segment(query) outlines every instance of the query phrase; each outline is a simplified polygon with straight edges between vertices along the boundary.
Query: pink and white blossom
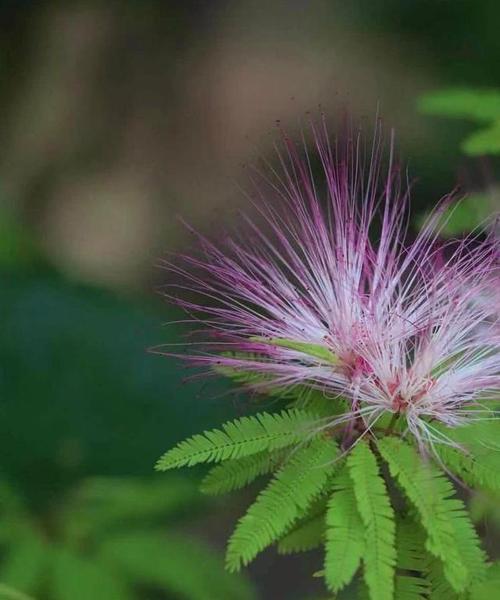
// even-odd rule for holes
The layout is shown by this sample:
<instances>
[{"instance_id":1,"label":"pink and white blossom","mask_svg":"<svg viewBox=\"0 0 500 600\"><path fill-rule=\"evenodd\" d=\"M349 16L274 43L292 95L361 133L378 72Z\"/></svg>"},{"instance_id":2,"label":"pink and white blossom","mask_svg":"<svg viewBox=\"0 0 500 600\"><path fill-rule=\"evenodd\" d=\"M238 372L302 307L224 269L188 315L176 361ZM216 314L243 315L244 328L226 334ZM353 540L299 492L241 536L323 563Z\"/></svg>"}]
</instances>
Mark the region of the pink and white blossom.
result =
<instances>
[{"instance_id":1,"label":"pink and white blossom","mask_svg":"<svg viewBox=\"0 0 500 600\"><path fill-rule=\"evenodd\" d=\"M305 386L320 391L334 403L345 397L351 408L334 422L361 425L369 431L387 412L405 418L408 430L421 442L444 441L434 422L457 427L468 420L491 415L486 404L500 390L499 311L494 301L475 302L477 298L499 298L498 242L486 234L443 245L438 241L442 216L452 197L442 199L419 234L412 239L407 233L409 218L409 195L393 157L392 142L385 166L380 132L376 133L371 150L365 152L359 135L344 142L331 143L324 122L312 126L312 153L304 142L297 146L283 133L278 166L254 177L255 191L250 198L255 216L242 216L243 230L215 243L196 233L199 255L182 256L164 264L177 278L166 295L184 307L203 330L204 340L198 352L188 355L193 364L226 367L263 376L253 387L262 391L274 387Z\"/></svg>"}]
</instances>

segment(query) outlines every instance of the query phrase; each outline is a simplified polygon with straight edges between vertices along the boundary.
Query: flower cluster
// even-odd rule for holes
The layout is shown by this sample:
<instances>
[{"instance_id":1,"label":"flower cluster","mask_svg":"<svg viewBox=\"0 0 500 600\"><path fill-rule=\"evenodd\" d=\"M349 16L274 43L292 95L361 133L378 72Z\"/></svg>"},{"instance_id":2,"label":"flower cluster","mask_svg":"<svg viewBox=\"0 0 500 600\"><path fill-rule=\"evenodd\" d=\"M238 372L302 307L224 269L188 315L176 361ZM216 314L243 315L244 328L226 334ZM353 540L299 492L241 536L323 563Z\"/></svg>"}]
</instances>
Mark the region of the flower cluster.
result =
<instances>
[{"instance_id":1,"label":"flower cluster","mask_svg":"<svg viewBox=\"0 0 500 600\"><path fill-rule=\"evenodd\" d=\"M344 142L330 143L325 123L311 124L314 153L283 135L282 149L278 151L279 167L255 178L255 193L250 196L257 217L243 216L245 232L228 237L217 245L196 233L202 252L197 256L185 256L165 265L183 281L172 285L201 295L202 300L178 299L173 290L167 293L203 324L207 344L189 358L196 363L255 375L252 386L258 390L307 388L319 391L334 404L347 399L345 413L331 418L329 425L343 424L346 443L376 429L376 424L389 414L404 424L403 432L414 435L421 447L449 441L438 425L453 426L493 415L490 403L500 391L499 313L500 283L498 242L485 232L460 240L440 242L439 233L446 212L455 200L451 195L441 200L416 237L409 237L408 191L393 158L393 142L385 162L379 126L370 150L364 149L359 135L352 135Z\"/></svg>"}]
</instances>

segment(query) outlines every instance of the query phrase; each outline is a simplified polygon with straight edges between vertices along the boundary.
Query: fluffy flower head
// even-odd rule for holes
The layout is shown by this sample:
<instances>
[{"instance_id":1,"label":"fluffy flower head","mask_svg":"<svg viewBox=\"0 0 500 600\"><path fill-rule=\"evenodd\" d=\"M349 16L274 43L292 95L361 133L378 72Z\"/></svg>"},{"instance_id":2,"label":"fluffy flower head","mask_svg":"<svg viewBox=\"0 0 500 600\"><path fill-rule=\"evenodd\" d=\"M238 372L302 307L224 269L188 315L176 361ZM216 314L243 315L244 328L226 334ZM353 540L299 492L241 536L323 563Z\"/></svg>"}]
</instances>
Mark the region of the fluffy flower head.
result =
<instances>
[{"instance_id":1,"label":"fluffy flower head","mask_svg":"<svg viewBox=\"0 0 500 600\"><path fill-rule=\"evenodd\" d=\"M436 424L452 426L491 414L487 402L496 396L500 387L499 316L494 302L476 302L477 297L499 296L498 243L485 234L442 245L438 240L444 211L452 201L451 197L442 199L414 240L408 237L408 191L401 185L401 174L392 157L392 140L386 164L383 159L381 136L377 130L372 147L364 150L359 134L342 143L331 143L324 122L312 125L312 149L304 141L298 146L283 133L278 168L268 167L268 175L255 175L255 192L250 198L258 217L243 216L244 231L215 244L196 233L202 252L197 256L183 256L165 264L183 280L171 286L198 293L200 300L179 299L173 290L167 294L190 312L203 327L206 345L189 358L197 364L248 374L254 388L262 392L278 389L315 390L331 402L333 416L328 425L345 426L345 439L375 431L376 424L389 414L402 417L406 428L422 444L445 440ZM340 417L338 406L348 400Z\"/></svg>"}]
</instances>

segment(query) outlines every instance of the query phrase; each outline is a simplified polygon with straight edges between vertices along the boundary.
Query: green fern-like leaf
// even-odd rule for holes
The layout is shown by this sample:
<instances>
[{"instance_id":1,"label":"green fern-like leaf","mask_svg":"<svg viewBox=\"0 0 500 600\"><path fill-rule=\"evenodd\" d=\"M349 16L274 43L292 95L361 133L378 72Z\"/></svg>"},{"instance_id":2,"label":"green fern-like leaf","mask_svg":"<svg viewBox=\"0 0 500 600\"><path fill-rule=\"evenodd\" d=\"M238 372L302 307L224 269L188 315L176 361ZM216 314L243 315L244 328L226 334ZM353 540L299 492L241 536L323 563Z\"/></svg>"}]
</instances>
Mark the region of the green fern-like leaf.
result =
<instances>
[{"instance_id":1,"label":"green fern-like leaf","mask_svg":"<svg viewBox=\"0 0 500 600\"><path fill-rule=\"evenodd\" d=\"M325 516L328 497L326 493L322 493L308 506L287 530L277 543L277 550L279 554L288 554L296 552L302 552L310 550L320 545L324 541L325 527ZM327 492L330 486L329 483L325 485L324 492ZM335 470L339 466L335 464ZM321 522L322 528L319 527Z\"/></svg>"},{"instance_id":2,"label":"green fern-like leaf","mask_svg":"<svg viewBox=\"0 0 500 600\"><path fill-rule=\"evenodd\" d=\"M500 473L489 464L488 456L480 456L476 457L464 451L449 446L441 445L437 445L435 449L439 457L450 471L460 478L464 482L476 489L479 488L495 492L500 491Z\"/></svg>"},{"instance_id":3,"label":"green fern-like leaf","mask_svg":"<svg viewBox=\"0 0 500 600\"><path fill-rule=\"evenodd\" d=\"M339 360L337 356L323 344L317 344L304 342L283 338L270 338L256 337L252 340L273 346L292 350L305 355L307 357L311 357L321 361L327 364L338 364Z\"/></svg>"},{"instance_id":4,"label":"green fern-like leaf","mask_svg":"<svg viewBox=\"0 0 500 600\"><path fill-rule=\"evenodd\" d=\"M273 385L274 378L272 375L237 366L218 365L214 365L213 370L217 373L232 380L236 384L246 387L257 389L261 388L268 395L282 399L294 399L300 392L301 386L291 386ZM260 362L264 359L262 356L254 353L234 352L223 352L223 356L237 360Z\"/></svg>"},{"instance_id":5,"label":"green fern-like leaf","mask_svg":"<svg viewBox=\"0 0 500 600\"><path fill-rule=\"evenodd\" d=\"M451 587L444 574L442 564L438 559L428 553L425 547L426 533L413 517L408 516L398 520L396 530L397 568L399 572L396 578L396 588L395 598L422 599L432 598L432 600L458 600L459 596ZM406 575L412 575L410 580L400 579ZM413 580L416 576L417 581Z\"/></svg>"},{"instance_id":6,"label":"green fern-like leaf","mask_svg":"<svg viewBox=\"0 0 500 600\"><path fill-rule=\"evenodd\" d=\"M348 411L348 404L344 399L327 397L322 391L314 389L307 385L298 384L290 385L276 385L272 375L243 368L223 365L217 365L213 367L216 372L230 379L237 384L255 391L264 393L268 396L288 402L286 407L290 408L310 411L319 416L331 416ZM224 356L231 358L260 362L263 358L255 353L225 352Z\"/></svg>"},{"instance_id":7,"label":"green fern-like leaf","mask_svg":"<svg viewBox=\"0 0 500 600\"><path fill-rule=\"evenodd\" d=\"M462 502L454 497L454 488L443 474L429 463L424 463L414 448L395 438L387 438L378 441L379 450L388 465L392 476L397 479L405 494L416 510L427 535L426 547L429 552L442 561L445 575L454 590L458 592L464 591L472 579L472 573L484 571L484 556L479 546L477 537Z\"/></svg>"},{"instance_id":8,"label":"green fern-like leaf","mask_svg":"<svg viewBox=\"0 0 500 600\"><path fill-rule=\"evenodd\" d=\"M498 597L498 592L500 588L500 563L489 565L484 581L473 585L470 591L470 600L491 600Z\"/></svg>"},{"instance_id":9,"label":"green fern-like leaf","mask_svg":"<svg viewBox=\"0 0 500 600\"><path fill-rule=\"evenodd\" d=\"M212 368L219 374L230 379L236 384L258 393L262 393L278 400L289 401L288 407L301 409L312 408L316 414L316 402L312 401L324 396L320 391L314 390L309 386L301 384L294 384L290 385L276 384L275 377L271 374L263 372L247 367L220 365L216 365ZM261 355L253 353L233 352L224 352L223 356L239 360L244 360L258 363L265 360ZM323 407L323 403L319 402L320 407ZM331 400L329 404L331 407Z\"/></svg>"},{"instance_id":10,"label":"green fern-like leaf","mask_svg":"<svg viewBox=\"0 0 500 600\"><path fill-rule=\"evenodd\" d=\"M364 575L372 600L392 600L394 591L394 574L396 558L395 545L395 531L394 514L384 481L380 474L376 458L367 442L361 441L355 446L347 460L349 471L353 484L358 510L365 528L365 534L366 546L363 558L364 562Z\"/></svg>"},{"instance_id":11,"label":"green fern-like leaf","mask_svg":"<svg viewBox=\"0 0 500 600\"><path fill-rule=\"evenodd\" d=\"M397 520L396 532L397 566L398 570L417 572L422 573L426 570L428 555L425 549L425 535L422 529L413 519L408 517Z\"/></svg>"},{"instance_id":12,"label":"green fern-like leaf","mask_svg":"<svg viewBox=\"0 0 500 600\"><path fill-rule=\"evenodd\" d=\"M476 531L464 506L461 501L455 501L457 508L452 522L454 537L456 541L458 550L462 558L467 564L470 575L469 580L469 584L473 584L484 579L487 568L486 556L480 545L481 543Z\"/></svg>"},{"instance_id":13,"label":"green fern-like leaf","mask_svg":"<svg viewBox=\"0 0 500 600\"><path fill-rule=\"evenodd\" d=\"M277 549L279 554L285 555L312 550L318 547L323 543L325 534L325 514L320 515L306 520L281 539L278 543Z\"/></svg>"},{"instance_id":14,"label":"green fern-like leaf","mask_svg":"<svg viewBox=\"0 0 500 600\"><path fill-rule=\"evenodd\" d=\"M364 527L357 509L353 486L347 467L344 467L335 479L333 485L333 494L329 502L326 516L327 534L325 547L326 553L324 575L327 586L333 592L337 592L350 582L358 568L365 548Z\"/></svg>"},{"instance_id":15,"label":"green fern-like leaf","mask_svg":"<svg viewBox=\"0 0 500 600\"><path fill-rule=\"evenodd\" d=\"M435 451L449 469L466 483L475 489L480 488L493 492L500 492L500 448L498 440L500 439L500 423L493 421L486 421L452 430L441 427L440 430L443 434L464 447L464 450L447 445L439 444L435 446Z\"/></svg>"},{"instance_id":16,"label":"green fern-like leaf","mask_svg":"<svg viewBox=\"0 0 500 600\"><path fill-rule=\"evenodd\" d=\"M264 393L268 396L287 402L287 407L290 408L310 411L319 416L329 416L347 411L347 403L344 399L326 397L322 391L314 389L307 385L298 384L290 385L276 385L272 375L234 367L217 365L214 370L218 373L230 379L237 384L257 392ZM262 358L255 354L233 353L227 352L223 354L235 358L257 361Z\"/></svg>"},{"instance_id":17,"label":"green fern-like leaf","mask_svg":"<svg viewBox=\"0 0 500 600\"><path fill-rule=\"evenodd\" d=\"M426 600L428 596L429 588L428 582L424 578L408 575L397 575L395 581L395 593L394 597L398 600Z\"/></svg>"},{"instance_id":18,"label":"green fern-like leaf","mask_svg":"<svg viewBox=\"0 0 500 600\"><path fill-rule=\"evenodd\" d=\"M474 455L483 451L486 453L493 452L496 456L500 458L500 419L493 418L478 421L471 424L453 429L446 429L446 434L454 440L470 449ZM489 405L490 417L493 417L498 410L498 403ZM486 405L487 403L481 403ZM500 462L496 464L500 465Z\"/></svg>"},{"instance_id":19,"label":"green fern-like leaf","mask_svg":"<svg viewBox=\"0 0 500 600\"><path fill-rule=\"evenodd\" d=\"M425 535L422 529L413 519L407 517L397 522L396 533L397 563L398 574L396 578L395 589L395 598L406 600L425 600L430 592L430 583L427 578L428 554L425 549Z\"/></svg>"},{"instance_id":20,"label":"green fern-like leaf","mask_svg":"<svg viewBox=\"0 0 500 600\"><path fill-rule=\"evenodd\" d=\"M355 596L357 600L371 600L371 597L369 589L364 579L359 579L356 586L356 596ZM335 596L333 600L336 600Z\"/></svg>"},{"instance_id":21,"label":"green fern-like leaf","mask_svg":"<svg viewBox=\"0 0 500 600\"><path fill-rule=\"evenodd\" d=\"M180 443L161 457L156 466L157 470L165 470L207 462L219 462L230 459L234 459L258 453L266 450L271 451L302 442L313 434L316 418L305 411L295 410L285 410L278 414L261 413L255 416L243 417L224 424L221 429L215 429L192 437Z\"/></svg>"},{"instance_id":22,"label":"green fern-like leaf","mask_svg":"<svg viewBox=\"0 0 500 600\"><path fill-rule=\"evenodd\" d=\"M288 403L288 408L295 408L309 411L321 417L327 417L333 420L336 415L344 414L350 410L347 400L338 397L332 398L325 395L322 391L302 386L292 401Z\"/></svg>"},{"instance_id":23,"label":"green fern-like leaf","mask_svg":"<svg viewBox=\"0 0 500 600\"><path fill-rule=\"evenodd\" d=\"M240 520L228 544L227 557L227 568L233 572L253 560L258 553L281 537L311 504L325 486L334 466L333 462L338 453L338 448L332 440L317 438L309 445L298 449L278 472L268 486L262 491L246 513Z\"/></svg>"},{"instance_id":24,"label":"green fern-like leaf","mask_svg":"<svg viewBox=\"0 0 500 600\"><path fill-rule=\"evenodd\" d=\"M282 451L271 452L265 451L257 454L227 461L212 468L205 477L201 485L201 491L206 494L211 495L218 495L227 493L245 487L260 476L265 475L275 470L281 461L285 458L286 454Z\"/></svg>"},{"instance_id":25,"label":"green fern-like leaf","mask_svg":"<svg viewBox=\"0 0 500 600\"><path fill-rule=\"evenodd\" d=\"M448 500L456 506L451 523L453 530L453 534L459 554L467 565L469 573L468 585L472 585L483 580L486 574L487 567L486 556L481 547L479 538L469 515L461 501L454 499Z\"/></svg>"},{"instance_id":26,"label":"green fern-like leaf","mask_svg":"<svg viewBox=\"0 0 500 600\"><path fill-rule=\"evenodd\" d=\"M444 572L442 563L431 555L427 560L425 571L426 578L429 583L429 600L464 600L466 597L465 593L457 593L451 586Z\"/></svg>"}]
</instances>

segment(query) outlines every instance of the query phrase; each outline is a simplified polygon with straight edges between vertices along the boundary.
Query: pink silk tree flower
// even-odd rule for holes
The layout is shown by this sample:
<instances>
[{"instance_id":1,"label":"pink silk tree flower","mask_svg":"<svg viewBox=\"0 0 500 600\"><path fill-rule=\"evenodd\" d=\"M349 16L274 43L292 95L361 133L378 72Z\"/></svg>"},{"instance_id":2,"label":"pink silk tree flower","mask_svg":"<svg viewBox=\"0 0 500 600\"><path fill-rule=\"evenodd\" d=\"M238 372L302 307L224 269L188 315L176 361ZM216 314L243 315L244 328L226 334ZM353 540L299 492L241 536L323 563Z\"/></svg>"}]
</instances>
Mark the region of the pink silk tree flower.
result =
<instances>
[{"instance_id":1,"label":"pink silk tree flower","mask_svg":"<svg viewBox=\"0 0 500 600\"><path fill-rule=\"evenodd\" d=\"M499 315L493 302L474 302L479 297L490 297L499 290L498 241L486 234L443 245L438 240L444 211L453 200L452 195L442 199L414 240L407 235L409 217L407 188L402 187L400 169L394 164L392 139L386 167L379 125L370 150L363 149L360 134L331 144L324 121L311 125L313 152L309 151L304 140L298 146L283 133L278 167L268 166L268 173L252 176L255 192L249 196L258 218L242 215L243 230L215 243L195 233L200 250L197 256L180 256L164 264L176 279L166 290L166 296L187 310L205 335L198 352L187 355L192 364L247 374L253 389L263 392L279 389L310 389L322 393L332 406L332 418L326 417L324 427L345 426L344 440L348 445L357 433L369 432L385 414L400 418L420 443L448 442L435 423L456 427L471 419L491 417L487 403L500 389ZM347 408L339 417L340 398L347 400Z\"/></svg>"}]
</instances>

